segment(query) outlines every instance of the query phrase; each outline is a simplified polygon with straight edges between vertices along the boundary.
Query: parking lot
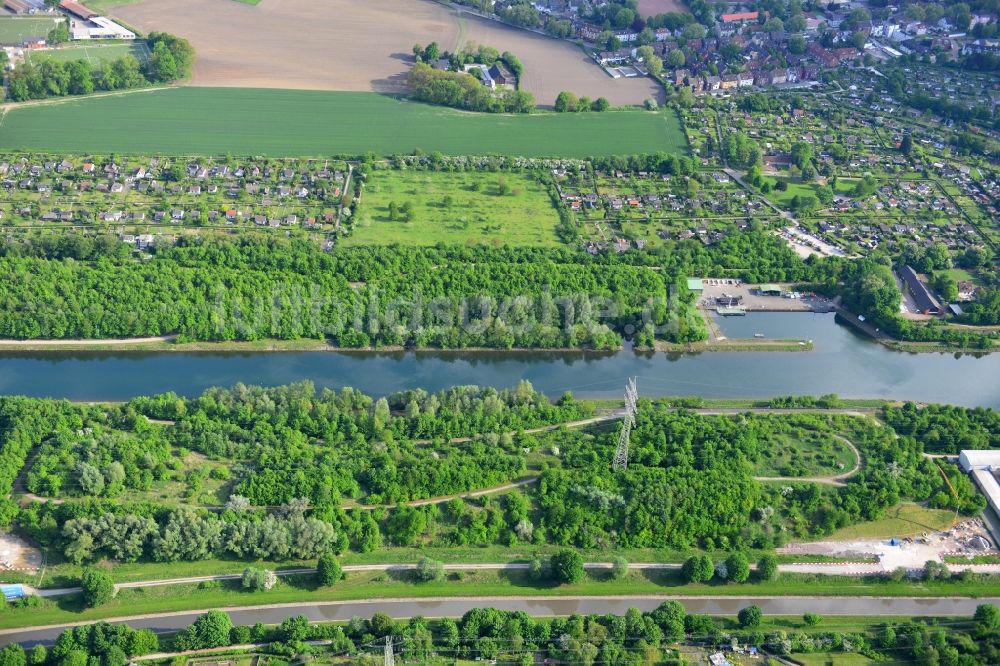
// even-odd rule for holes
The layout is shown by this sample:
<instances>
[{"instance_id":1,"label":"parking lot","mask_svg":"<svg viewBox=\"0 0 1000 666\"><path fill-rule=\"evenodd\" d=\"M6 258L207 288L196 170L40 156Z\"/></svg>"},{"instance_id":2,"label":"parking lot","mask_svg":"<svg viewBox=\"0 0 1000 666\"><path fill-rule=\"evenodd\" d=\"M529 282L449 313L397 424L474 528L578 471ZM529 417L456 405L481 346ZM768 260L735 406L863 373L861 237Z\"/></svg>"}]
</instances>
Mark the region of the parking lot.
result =
<instances>
[{"instance_id":1,"label":"parking lot","mask_svg":"<svg viewBox=\"0 0 1000 666\"><path fill-rule=\"evenodd\" d=\"M699 300L699 308L714 309L719 305L717 299L732 298L738 300L738 305L748 311L767 312L807 312L816 311L825 312L831 310L833 306L831 301L822 296L802 293L796 298L763 295L757 291L759 284L747 284L737 279L715 279L707 278L703 280L704 290ZM780 285L785 290L790 290L791 285Z\"/></svg>"}]
</instances>

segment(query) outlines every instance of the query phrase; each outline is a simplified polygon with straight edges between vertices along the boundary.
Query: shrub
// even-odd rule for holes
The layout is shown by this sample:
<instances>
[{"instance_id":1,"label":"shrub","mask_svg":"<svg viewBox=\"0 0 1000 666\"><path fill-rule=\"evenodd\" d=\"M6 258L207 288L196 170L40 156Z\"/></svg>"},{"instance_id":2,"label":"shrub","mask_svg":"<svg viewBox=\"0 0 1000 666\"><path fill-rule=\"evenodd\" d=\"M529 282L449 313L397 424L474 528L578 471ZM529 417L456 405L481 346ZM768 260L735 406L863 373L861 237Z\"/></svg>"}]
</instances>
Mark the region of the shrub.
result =
<instances>
[{"instance_id":1,"label":"shrub","mask_svg":"<svg viewBox=\"0 0 1000 666\"><path fill-rule=\"evenodd\" d=\"M612 579L617 580L624 578L628 572L628 561L624 558L619 556L612 559Z\"/></svg>"},{"instance_id":2,"label":"shrub","mask_svg":"<svg viewBox=\"0 0 1000 666\"><path fill-rule=\"evenodd\" d=\"M741 583L748 580L750 572L749 563L747 557L741 553L733 553L726 558L727 581Z\"/></svg>"},{"instance_id":3,"label":"shrub","mask_svg":"<svg viewBox=\"0 0 1000 666\"><path fill-rule=\"evenodd\" d=\"M821 617L817 614L812 612L807 612L803 614L803 620L806 625L810 627L814 627L818 625L821 621Z\"/></svg>"},{"instance_id":4,"label":"shrub","mask_svg":"<svg viewBox=\"0 0 1000 666\"><path fill-rule=\"evenodd\" d=\"M342 574L341 564L333 553L327 553L320 556L317 562L317 582L322 586L331 586L341 580Z\"/></svg>"},{"instance_id":5,"label":"shrub","mask_svg":"<svg viewBox=\"0 0 1000 666\"><path fill-rule=\"evenodd\" d=\"M545 573L543 565L540 559L536 558L529 563L528 574L530 579L537 582L545 579Z\"/></svg>"},{"instance_id":6,"label":"shrub","mask_svg":"<svg viewBox=\"0 0 1000 666\"><path fill-rule=\"evenodd\" d=\"M109 602L115 595L116 590L113 582L110 576L106 573L98 570L90 569L83 572L81 579L81 585L83 592L84 601L88 607L96 607Z\"/></svg>"},{"instance_id":7,"label":"shrub","mask_svg":"<svg viewBox=\"0 0 1000 666\"><path fill-rule=\"evenodd\" d=\"M273 571L252 567L247 567L243 573L241 582L243 588L253 591L269 590L273 588L277 582L277 576Z\"/></svg>"},{"instance_id":8,"label":"shrub","mask_svg":"<svg viewBox=\"0 0 1000 666\"><path fill-rule=\"evenodd\" d=\"M738 614L738 620L741 627L746 628L754 628L759 626L763 617L760 607L756 605L751 605L740 610Z\"/></svg>"},{"instance_id":9,"label":"shrub","mask_svg":"<svg viewBox=\"0 0 1000 666\"><path fill-rule=\"evenodd\" d=\"M438 581L444 578L444 565L440 562L423 556L418 562L416 570L416 579L423 582Z\"/></svg>"},{"instance_id":10,"label":"shrub","mask_svg":"<svg viewBox=\"0 0 1000 666\"><path fill-rule=\"evenodd\" d=\"M778 566L776 558L772 555L763 555L759 560L757 566L757 575L760 580L767 581L774 580L778 574Z\"/></svg>"},{"instance_id":11,"label":"shrub","mask_svg":"<svg viewBox=\"0 0 1000 666\"><path fill-rule=\"evenodd\" d=\"M561 583L575 583L582 579L584 573L583 558L577 551L569 549L563 549L552 556L550 563L552 574L555 580Z\"/></svg>"},{"instance_id":12,"label":"shrub","mask_svg":"<svg viewBox=\"0 0 1000 666\"><path fill-rule=\"evenodd\" d=\"M1000 608L993 604L982 604L977 606L974 617L977 624L986 629L1000 629Z\"/></svg>"}]
</instances>

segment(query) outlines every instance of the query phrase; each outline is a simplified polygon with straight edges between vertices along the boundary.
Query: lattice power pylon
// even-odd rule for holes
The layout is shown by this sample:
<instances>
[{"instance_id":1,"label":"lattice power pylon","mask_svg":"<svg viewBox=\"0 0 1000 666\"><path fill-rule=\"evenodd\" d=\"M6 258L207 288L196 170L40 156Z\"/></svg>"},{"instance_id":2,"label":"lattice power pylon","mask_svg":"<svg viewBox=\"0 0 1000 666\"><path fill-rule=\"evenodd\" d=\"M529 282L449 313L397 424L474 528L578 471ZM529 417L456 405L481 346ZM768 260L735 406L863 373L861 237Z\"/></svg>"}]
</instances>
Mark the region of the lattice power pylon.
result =
<instances>
[{"instance_id":1,"label":"lattice power pylon","mask_svg":"<svg viewBox=\"0 0 1000 666\"><path fill-rule=\"evenodd\" d=\"M612 466L615 471L627 470L628 460L628 452L631 430L635 423L638 396L635 378L630 378L627 384L625 392L625 412L621 431Z\"/></svg>"},{"instance_id":2,"label":"lattice power pylon","mask_svg":"<svg viewBox=\"0 0 1000 666\"><path fill-rule=\"evenodd\" d=\"M394 654L393 650L392 635L385 637L384 658L384 662L385 666L394 666Z\"/></svg>"}]
</instances>

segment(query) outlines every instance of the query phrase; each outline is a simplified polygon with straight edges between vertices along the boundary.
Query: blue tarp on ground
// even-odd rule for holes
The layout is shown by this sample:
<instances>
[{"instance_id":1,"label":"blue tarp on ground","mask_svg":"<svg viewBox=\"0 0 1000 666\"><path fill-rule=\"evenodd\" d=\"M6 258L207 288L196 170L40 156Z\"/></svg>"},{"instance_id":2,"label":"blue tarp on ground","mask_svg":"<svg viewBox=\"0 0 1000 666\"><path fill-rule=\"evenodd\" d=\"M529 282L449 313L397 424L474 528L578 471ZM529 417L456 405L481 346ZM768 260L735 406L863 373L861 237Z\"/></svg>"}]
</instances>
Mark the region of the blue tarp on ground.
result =
<instances>
[{"instance_id":1,"label":"blue tarp on ground","mask_svg":"<svg viewBox=\"0 0 1000 666\"><path fill-rule=\"evenodd\" d=\"M0 584L0 590L8 601L24 597L25 596L22 584Z\"/></svg>"},{"instance_id":2,"label":"blue tarp on ground","mask_svg":"<svg viewBox=\"0 0 1000 666\"><path fill-rule=\"evenodd\" d=\"M900 542L898 538L893 538L889 541L891 546L896 546L900 545Z\"/></svg>"}]
</instances>

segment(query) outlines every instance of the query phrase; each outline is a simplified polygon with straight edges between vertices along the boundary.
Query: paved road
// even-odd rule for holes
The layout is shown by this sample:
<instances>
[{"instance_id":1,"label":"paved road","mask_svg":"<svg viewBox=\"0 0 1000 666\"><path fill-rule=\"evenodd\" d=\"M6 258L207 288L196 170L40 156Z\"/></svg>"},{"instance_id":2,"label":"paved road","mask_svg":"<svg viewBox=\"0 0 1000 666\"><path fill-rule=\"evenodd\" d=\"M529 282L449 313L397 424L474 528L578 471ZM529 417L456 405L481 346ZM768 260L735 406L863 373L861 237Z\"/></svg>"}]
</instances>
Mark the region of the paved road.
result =
<instances>
[{"instance_id":1,"label":"paved road","mask_svg":"<svg viewBox=\"0 0 1000 666\"><path fill-rule=\"evenodd\" d=\"M872 615L895 616L971 616L980 603L1000 604L1000 598L971 599L967 598L791 597L695 597L657 595L653 596L563 597L496 597L417 599L391 599L274 605L251 608L225 608L235 624L251 625L257 622L276 624L289 617L302 614L312 621L346 621L356 616L370 617L376 612L384 612L397 619L404 619L418 615L426 617L457 617L474 608L489 607L512 611L524 611L534 616L564 616L572 614L623 614L632 606L648 612L669 598L681 601L689 613L732 616L747 605L758 604L767 615L800 615L807 611L832 616ZM111 622L125 622L135 628L147 628L159 632L169 632L188 626L205 610L129 618L111 618ZM0 645L18 642L27 645L52 642L67 625L0 630Z\"/></svg>"}]
</instances>

